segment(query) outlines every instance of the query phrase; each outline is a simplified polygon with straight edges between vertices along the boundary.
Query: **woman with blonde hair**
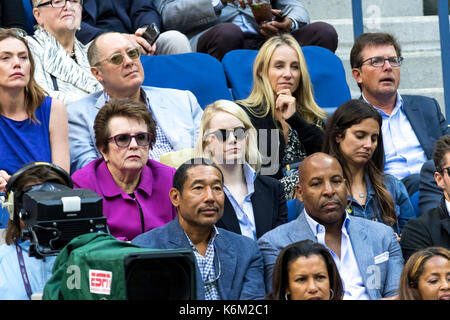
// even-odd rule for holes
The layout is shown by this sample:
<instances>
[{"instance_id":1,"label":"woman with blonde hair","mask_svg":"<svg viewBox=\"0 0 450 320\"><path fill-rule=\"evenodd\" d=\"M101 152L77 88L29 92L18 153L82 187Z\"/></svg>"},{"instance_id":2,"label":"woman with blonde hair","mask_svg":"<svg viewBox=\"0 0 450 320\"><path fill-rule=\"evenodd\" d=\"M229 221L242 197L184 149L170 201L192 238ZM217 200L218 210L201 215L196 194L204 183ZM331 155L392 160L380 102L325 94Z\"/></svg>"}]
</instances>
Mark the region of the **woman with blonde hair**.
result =
<instances>
[{"instance_id":1,"label":"woman with blonde hair","mask_svg":"<svg viewBox=\"0 0 450 320\"><path fill-rule=\"evenodd\" d=\"M245 111L235 103L227 100L219 100L206 107L202 117L198 140L195 149L195 156L209 158L219 166L223 173L225 198L224 213L216 225L222 228L256 239L266 232L287 221L287 209L285 197L281 183L275 179L258 174L261 166L261 156L257 147L257 133Z\"/></svg>"},{"instance_id":2,"label":"woman with blonde hair","mask_svg":"<svg viewBox=\"0 0 450 320\"><path fill-rule=\"evenodd\" d=\"M398 292L399 292L398 298L401 300L450 300L450 251L442 247L430 247L416 252L409 258L404 267L400 280Z\"/></svg>"},{"instance_id":3,"label":"woman with blonde hair","mask_svg":"<svg viewBox=\"0 0 450 320\"><path fill-rule=\"evenodd\" d=\"M295 168L307 156L321 149L323 132L321 127L327 114L314 101L312 84L309 75L304 56L298 43L290 34L281 34L268 39L261 48L256 57L253 69L253 90L247 99L237 101L249 115L253 124L258 131L259 146L262 154L270 158L260 173L270 175L281 180L288 198L292 198L294 188L298 179Z\"/></svg>"}]
</instances>

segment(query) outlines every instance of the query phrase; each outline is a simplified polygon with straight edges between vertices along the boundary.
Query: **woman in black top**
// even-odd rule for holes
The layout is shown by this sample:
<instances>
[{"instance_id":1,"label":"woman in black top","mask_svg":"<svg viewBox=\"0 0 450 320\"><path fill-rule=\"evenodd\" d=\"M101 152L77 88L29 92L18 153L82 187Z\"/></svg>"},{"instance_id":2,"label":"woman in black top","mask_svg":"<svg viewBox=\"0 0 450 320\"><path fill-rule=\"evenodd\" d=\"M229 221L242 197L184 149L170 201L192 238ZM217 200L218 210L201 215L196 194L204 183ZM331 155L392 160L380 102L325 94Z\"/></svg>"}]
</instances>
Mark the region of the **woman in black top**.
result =
<instances>
[{"instance_id":1,"label":"woman in black top","mask_svg":"<svg viewBox=\"0 0 450 320\"><path fill-rule=\"evenodd\" d=\"M260 174L270 175L278 179L283 183L286 195L288 199L292 198L298 179L296 167L306 156L321 150L323 133L322 128L326 114L314 101L312 87L304 56L298 43L290 34L282 34L271 38L261 47L255 60L253 71L254 82L253 89L249 97L243 100L237 101L247 112L253 124L258 131L259 149L263 157L263 166ZM291 169L290 174L284 173Z\"/></svg>"}]
</instances>

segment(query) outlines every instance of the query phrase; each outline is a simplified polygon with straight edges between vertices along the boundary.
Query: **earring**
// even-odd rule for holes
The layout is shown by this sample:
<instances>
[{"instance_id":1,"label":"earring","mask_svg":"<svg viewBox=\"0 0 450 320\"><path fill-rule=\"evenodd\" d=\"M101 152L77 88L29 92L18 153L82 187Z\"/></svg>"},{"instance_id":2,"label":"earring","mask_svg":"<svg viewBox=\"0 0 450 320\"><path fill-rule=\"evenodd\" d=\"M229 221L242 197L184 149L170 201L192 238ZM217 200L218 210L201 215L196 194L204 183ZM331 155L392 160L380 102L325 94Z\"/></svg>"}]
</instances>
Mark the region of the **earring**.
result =
<instances>
[{"instance_id":1,"label":"earring","mask_svg":"<svg viewBox=\"0 0 450 320\"><path fill-rule=\"evenodd\" d=\"M329 300L332 300L334 296L334 292L331 288L330 291L330 296Z\"/></svg>"},{"instance_id":2,"label":"earring","mask_svg":"<svg viewBox=\"0 0 450 320\"><path fill-rule=\"evenodd\" d=\"M289 294L285 293L285 300L290 300L288 295Z\"/></svg>"}]
</instances>

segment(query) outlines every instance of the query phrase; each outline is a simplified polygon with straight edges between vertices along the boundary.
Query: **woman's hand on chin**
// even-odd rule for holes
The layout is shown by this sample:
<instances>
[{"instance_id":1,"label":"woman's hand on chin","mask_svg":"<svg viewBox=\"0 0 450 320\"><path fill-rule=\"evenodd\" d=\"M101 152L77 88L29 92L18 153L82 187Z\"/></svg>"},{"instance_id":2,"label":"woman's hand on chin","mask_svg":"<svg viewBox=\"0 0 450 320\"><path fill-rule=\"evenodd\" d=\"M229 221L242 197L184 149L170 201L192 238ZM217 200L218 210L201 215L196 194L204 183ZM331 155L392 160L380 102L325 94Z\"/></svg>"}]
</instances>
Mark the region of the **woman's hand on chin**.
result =
<instances>
[{"instance_id":1,"label":"woman's hand on chin","mask_svg":"<svg viewBox=\"0 0 450 320\"><path fill-rule=\"evenodd\" d=\"M296 101L295 97L292 96L290 89L282 89L277 91L277 96L275 104L275 109L276 117L279 119L287 120L288 119L296 112Z\"/></svg>"}]
</instances>

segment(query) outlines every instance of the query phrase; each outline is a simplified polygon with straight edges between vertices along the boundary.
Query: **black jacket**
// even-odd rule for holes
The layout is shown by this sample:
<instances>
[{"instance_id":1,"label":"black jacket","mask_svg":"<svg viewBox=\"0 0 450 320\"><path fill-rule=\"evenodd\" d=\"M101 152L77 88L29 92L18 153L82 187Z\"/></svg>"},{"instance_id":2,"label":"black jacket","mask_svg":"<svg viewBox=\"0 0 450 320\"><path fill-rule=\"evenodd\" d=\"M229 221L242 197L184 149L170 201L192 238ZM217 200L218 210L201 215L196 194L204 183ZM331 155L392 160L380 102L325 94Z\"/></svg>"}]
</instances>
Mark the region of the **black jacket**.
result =
<instances>
[{"instance_id":1,"label":"black jacket","mask_svg":"<svg viewBox=\"0 0 450 320\"><path fill-rule=\"evenodd\" d=\"M258 148L263 156L270 156L270 162L263 162L263 167L270 167L272 164L272 159L275 159L273 153L278 152L277 164L277 168L271 176L277 179L282 178L282 171L281 171L285 164L281 163L281 159L284 157L285 143L283 136L282 131L278 130L272 118L272 114L270 110L266 117L262 118L256 117L250 113L246 107L242 107L247 113L253 125L258 132ZM320 152L322 145L324 132L321 128L314 124L310 124L303 119L296 113L287 120L287 122L291 127L291 128L297 131L300 140L305 149L307 155L310 155L316 152ZM271 141L274 140L278 150L273 151ZM272 133L277 132L277 136L273 137ZM265 130L267 130L267 136L263 136Z\"/></svg>"},{"instance_id":2,"label":"black jacket","mask_svg":"<svg viewBox=\"0 0 450 320\"><path fill-rule=\"evenodd\" d=\"M287 208L285 196L282 185L278 180L265 176L257 175L254 184L254 188L255 190L251 198L256 228L256 235L258 239L260 237L265 233L282 224L287 222ZM216 226L236 233L241 234L239 223L233 207L228 197L225 197L224 210L223 216L216 224Z\"/></svg>"},{"instance_id":3,"label":"black jacket","mask_svg":"<svg viewBox=\"0 0 450 320\"><path fill-rule=\"evenodd\" d=\"M450 217L446 207L445 198L443 197L441 201L440 206L431 210L426 213L422 214L419 218L411 220L407 223L403 230L400 243L405 261L414 253L418 250L432 246L438 246L450 249Z\"/></svg>"}]
</instances>

